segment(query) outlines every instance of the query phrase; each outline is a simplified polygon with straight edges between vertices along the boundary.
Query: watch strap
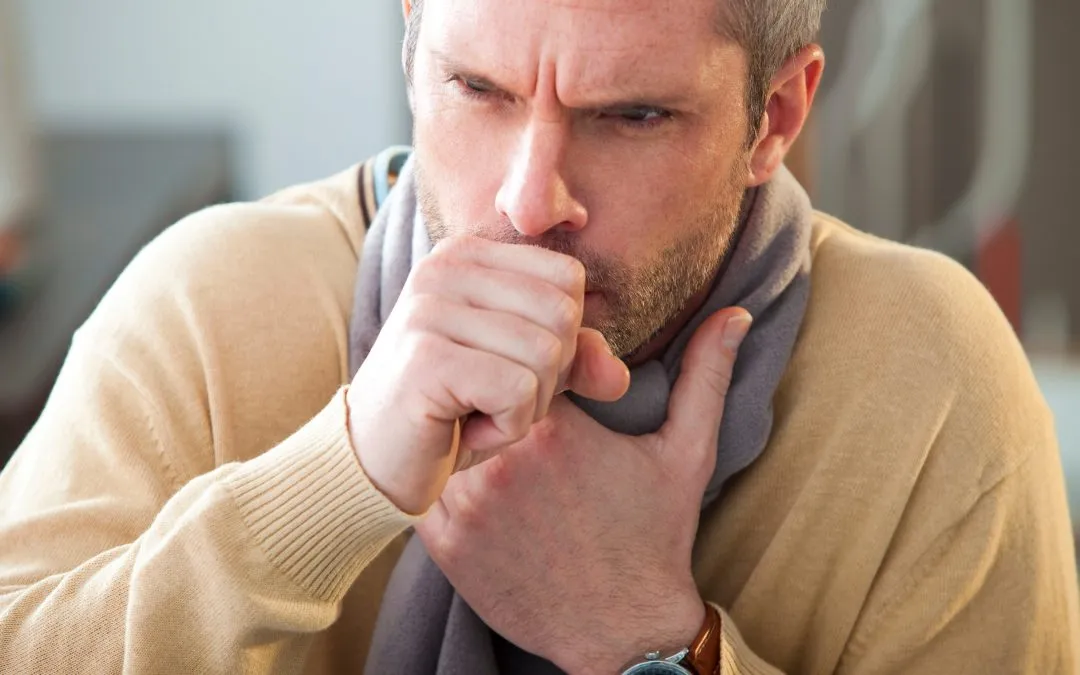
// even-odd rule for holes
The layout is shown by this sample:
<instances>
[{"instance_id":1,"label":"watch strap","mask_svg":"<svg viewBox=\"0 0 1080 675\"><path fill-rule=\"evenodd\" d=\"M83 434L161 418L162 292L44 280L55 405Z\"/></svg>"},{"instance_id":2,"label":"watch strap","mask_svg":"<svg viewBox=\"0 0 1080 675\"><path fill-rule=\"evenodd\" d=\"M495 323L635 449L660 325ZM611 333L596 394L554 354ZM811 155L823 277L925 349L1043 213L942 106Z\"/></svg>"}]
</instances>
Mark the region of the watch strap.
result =
<instances>
[{"instance_id":1,"label":"watch strap","mask_svg":"<svg viewBox=\"0 0 1080 675\"><path fill-rule=\"evenodd\" d=\"M722 625L722 616L715 606L710 603L706 603L706 616L700 632L690 646L689 651L680 664L695 675L720 675Z\"/></svg>"}]
</instances>

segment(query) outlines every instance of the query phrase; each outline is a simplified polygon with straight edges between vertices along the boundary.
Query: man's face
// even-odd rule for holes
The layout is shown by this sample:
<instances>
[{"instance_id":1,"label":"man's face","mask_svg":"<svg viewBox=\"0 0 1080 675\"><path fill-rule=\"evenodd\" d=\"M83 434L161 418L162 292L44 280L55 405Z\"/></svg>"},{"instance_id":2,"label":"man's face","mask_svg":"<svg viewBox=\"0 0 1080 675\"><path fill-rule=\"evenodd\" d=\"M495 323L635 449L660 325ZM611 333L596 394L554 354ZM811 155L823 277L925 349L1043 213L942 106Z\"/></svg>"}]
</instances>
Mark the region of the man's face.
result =
<instances>
[{"instance_id":1,"label":"man's face","mask_svg":"<svg viewBox=\"0 0 1080 675\"><path fill-rule=\"evenodd\" d=\"M680 313L689 299L711 281L733 233L747 182L746 57L741 48L716 33L714 0L426 0L413 76L414 139L420 200L433 242L455 234L470 234L504 242L539 245L577 257L588 271L584 325L601 330L618 355L629 355Z\"/></svg>"}]
</instances>

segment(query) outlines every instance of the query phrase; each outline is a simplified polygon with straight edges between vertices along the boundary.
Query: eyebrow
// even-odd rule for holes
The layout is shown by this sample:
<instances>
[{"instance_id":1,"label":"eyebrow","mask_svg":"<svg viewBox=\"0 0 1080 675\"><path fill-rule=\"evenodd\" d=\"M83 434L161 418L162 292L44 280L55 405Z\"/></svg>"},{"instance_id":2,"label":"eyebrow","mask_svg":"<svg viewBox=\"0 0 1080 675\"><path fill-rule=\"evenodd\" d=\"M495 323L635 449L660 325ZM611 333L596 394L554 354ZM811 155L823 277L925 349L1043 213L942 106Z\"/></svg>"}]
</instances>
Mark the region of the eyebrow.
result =
<instances>
[{"instance_id":1,"label":"eyebrow","mask_svg":"<svg viewBox=\"0 0 1080 675\"><path fill-rule=\"evenodd\" d=\"M693 98L685 93L651 93L621 92L607 97L602 96L586 105L573 107L573 109L591 111L641 107L656 107L668 109L690 108ZM431 55L441 69L465 79L479 84L496 92L517 98L525 98L508 87L497 82L489 76L482 74L471 67L439 50L431 48Z\"/></svg>"}]
</instances>

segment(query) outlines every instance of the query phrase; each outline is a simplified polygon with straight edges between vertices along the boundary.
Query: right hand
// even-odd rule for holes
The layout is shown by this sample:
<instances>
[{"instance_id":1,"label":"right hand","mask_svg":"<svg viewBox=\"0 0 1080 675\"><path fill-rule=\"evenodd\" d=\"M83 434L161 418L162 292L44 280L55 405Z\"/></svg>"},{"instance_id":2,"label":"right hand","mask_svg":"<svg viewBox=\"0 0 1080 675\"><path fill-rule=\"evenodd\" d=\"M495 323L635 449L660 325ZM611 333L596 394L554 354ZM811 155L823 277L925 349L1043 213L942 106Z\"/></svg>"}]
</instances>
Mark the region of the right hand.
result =
<instances>
[{"instance_id":1,"label":"right hand","mask_svg":"<svg viewBox=\"0 0 1080 675\"><path fill-rule=\"evenodd\" d=\"M623 362L614 356L599 331L581 328L586 272L578 260L543 248L499 243L472 237L453 237L443 241L415 267L370 353L356 375L348 392L349 429L354 448L369 479L404 512L421 515L439 498L455 467L473 465L525 437L533 424L544 417L554 396L566 388L590 400L618 400L629 387L629 373ZM453 443L455 423L467 415L459 443Z\"/></svg>"}]
</instances>

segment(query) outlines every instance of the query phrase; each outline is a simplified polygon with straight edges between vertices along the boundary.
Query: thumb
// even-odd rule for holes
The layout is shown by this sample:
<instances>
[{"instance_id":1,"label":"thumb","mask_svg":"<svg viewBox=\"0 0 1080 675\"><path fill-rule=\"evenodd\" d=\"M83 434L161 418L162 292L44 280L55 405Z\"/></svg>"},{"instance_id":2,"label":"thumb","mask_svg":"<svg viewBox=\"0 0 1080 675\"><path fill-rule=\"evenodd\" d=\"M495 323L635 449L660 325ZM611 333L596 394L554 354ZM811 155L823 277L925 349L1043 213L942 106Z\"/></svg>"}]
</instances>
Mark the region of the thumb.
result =
<instances>
[{"instance_id":1,"label":"thumb","mask_svg":"<svg viewBox=\"0 0 1080 675\"><path fill-rule=\"evenodd\" d=\"M751 314L740 308L729 308L710 316L693 335L683 356L680 375L673 389L669 402L668 419L660 433L680 445L687 444L693 445L695 441L712 441L704 444L711 451L715 451L715 439L723 413L737 352L752 323ZM707 438L698 438L703 434L709 434Z\"/></svg>"},{"instance_id":2,"label":"thumb","mask_svg":"<svg viewBox=\"0 0 1080 675\"><path fill-rule=\"evenodd\" d=\"M615 401L622 397L628 389L630 381L629 371L623 361L613 355L603 335L594 329L582 328L578 334L576 355L565 386L582 397L598 401Z\"/></svg>"}]
</instances>

